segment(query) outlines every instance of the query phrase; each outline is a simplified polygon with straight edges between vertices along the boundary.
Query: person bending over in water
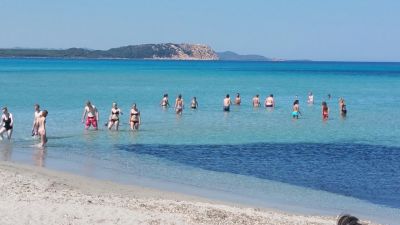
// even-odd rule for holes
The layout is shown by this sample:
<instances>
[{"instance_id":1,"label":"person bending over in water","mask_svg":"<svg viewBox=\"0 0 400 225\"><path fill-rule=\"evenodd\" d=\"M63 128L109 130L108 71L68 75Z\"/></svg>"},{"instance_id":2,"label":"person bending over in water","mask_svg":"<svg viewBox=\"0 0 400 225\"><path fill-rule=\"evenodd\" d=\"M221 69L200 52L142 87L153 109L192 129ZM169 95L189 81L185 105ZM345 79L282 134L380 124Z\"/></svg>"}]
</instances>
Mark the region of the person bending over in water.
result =
<instances>
[{"instance_id":1,"label":"person bending over in water","mask_svg":"<svg viewBox=\"0 0 400 225\"><path fill-rule=\"evenodd\" d=\"M164 95L161 101L160 105L164 108L166 108L170 106L168 99L168 94L164 94Z\"/></svg>"},{"instance_id":2,"label":"person bending over in water","mask_svg":"<svg viewBox=\"0 0 400 225\"><path fill-rule=\"evenodd\" d=\"M119 116L123 114L120 108L118 108L117 103L113 102L109 118L108 127L108 128L110 131L115 124L115 130L118 130L119 128Z\"/></svg>"},{"instance_id":3,"label":"person bending over in water","mask_svg":"<svg viewBox=\"0 0 400 225\"><path fill-rule=\"evenodd\" d=\"M197 109L198 108L198 104L196 96L195 98L194 96L191 102L191 109Z\"/></svg>"},{"instance_id":4,"label":"person bending over in water","mask_svg":"<svg viewBox=\"0 0 400 225\"><path fill-rule=\"evenodd\" d=\"M236 94L235 103L236 105L240 105L241 104L241 100L240 93L238 93Z\"/></svg>"},{"instance_id":5,"label":"person bending over in water","mask_svg":"<svg viewBox=\"0 0 400 225\"><path fill-rule=\"evenodd\" d=\"M292 115L293 119L297 119L299 118L299 114L301 114L300 111L299 104L299 100L295 100L293 104L293 110Z\"/></svg>"},{"instance_id":6,"label":"person bending over in water","mask_svg":"<svg viewBox=\"0 0 400 225\"><path fill-rule=\"evenodd\" d=\"M324 102L326 101L322 102L322 114L323 120L328 120L329 114L329 109L326 102Z\"/></svg>"},{"instance_id":7,"label":"person bending over in water","mask_svg":"<svg viewBox=\"0 0 400 225\"><path fill-rule=\"evenodd\" d=\"M340 114L342 117L346 117L347 113L347 109L346 107L345 100L342 98L340 98L339 101L339 106Z\"/></svg>"},{"instance_id":8,"label":"person bending over in water","mask_svg":"<svg viewBox=\"0 0 400 225\"><path fill-rule=\"evenodd\" d=\"M260 102L259 95L258 93L255 97L254 96L252 101L253 107L259 107L260 106Z\"/></svg>"},{"instance_id":9,"label":"person bending over in water","mask_svg":"<svg viewBox=\"0 0 400 225\"><path fill-rule=\"evenodd\" d=\"M231 111L230 110L231 101L230 96L231 95L227 94L223 101L223 111L227 112Z\"/></svg>"},{"instance_id":10,"label":"person bending over in water","mask_svg":"<svg viewBox=\"0 0 400 225\"><path fill-rule=\"evenodd\" d=\"M38 104L35 104L34 107L34 117L32 131L32 136L38 136L38 125L37 121L40 116L41 116L41 112L40 107Z\"/></svg>"},{"instance_id":11,"label":"person bending over in water","mask_svg":"<svg viewBox=\"0 0 400 225\"><path fill-rule=\"evenodd\" d=\"M48 111L44 109L37 121L38 125L38 134L39 134L41 139L41 143L40 146L43 147L44 147L47 142L46 127L46 118L48 114Z\"/></svg>"},{"instance_id":12,"label":"person bending over in water","mask_svg":"<svg viewBox=\"0 0 400 225\"><path fill-rule=\"evenodd\" d=\"M270 94L269 97L266 98L265 103L265 107L269 108L273 108L275 105L273 94Z\"/></svg>"},{"instance_id":13,"label":"person bending over in water","mask_svg":"<svg viewBox=\"0 0 400 225\"><path fill-rule=\"evenodd\" d=\"M1 126L0 131L0 137L1 141L3 138L3 134L6 133L7 133L8 140L10 140L12 135L13 129L13 125L14 119L13 121L13 116L10 112L9 114L7 107L5 107L2 109L3 113L1 117L1 123L0 121Z\"/></svg>"},{"instance_id":14,"label":"person bending over in water","mask_svg":"<svg viewBox=\"0 0 400 225\"><path fill-rule=\"evenodd\" d=\"M175 106L176 114L177 114L181 115L183 111L184 103L183 99L181 94L180 93L176 99L175 104L174 108Z\"/></svg>"},{"instance_id":15,"label":"person bending over in water","mask_svg":"<svg viewBox=\"0 0 400 225\"><path fill-rule=\"evenodd\" d=\"M129 121L131 130L138 130L141 123L140 112L137 108L136 104L135 102L132 106L130 113L130 119Z\"/></svg>"},{"instance_id":16,"label":"person bending over in water","mask_svg":"<svg viewBox=\"0 0 400 225\"><path fill-rule=\"evenodd\" d=\"M82 119L82 123L85 123L85 129L88 129L91 125L96 130L98 129L99 115L97 108L93 105L92 105L90 101L87 101L83 112ZM85 116L86 118L86 123L85 120Z\"/></svg>"},{"instance_id":17,"label":"person bending over in water","mask_svg":"<svg viewBox=\"0 0 400 225\"><path fill-rule=\"evenodd\" d=\"M308 104L314 104L314 97L312 92L309 92L308 97L308 101L307 99Z\"/></svg>"}]
</instances>

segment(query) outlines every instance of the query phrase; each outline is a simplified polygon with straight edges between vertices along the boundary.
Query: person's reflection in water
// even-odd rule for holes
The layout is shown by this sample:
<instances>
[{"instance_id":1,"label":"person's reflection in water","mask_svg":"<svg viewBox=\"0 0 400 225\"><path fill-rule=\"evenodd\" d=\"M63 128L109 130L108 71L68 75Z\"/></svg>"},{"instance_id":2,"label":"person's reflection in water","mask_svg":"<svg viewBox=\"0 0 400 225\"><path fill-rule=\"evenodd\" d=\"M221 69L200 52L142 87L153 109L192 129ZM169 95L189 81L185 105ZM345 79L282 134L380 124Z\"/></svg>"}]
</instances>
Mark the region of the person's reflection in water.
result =
<instances>
[{"instance_id":1,"label":"person's reflection in water","mask_svg":"<svg viewBox=\"0 0 400 225\"><path fill-rule=\"evenodd\" d=\"M36 148L34 151L33 157L34 165L37 166L41 167L45 167L45 162L47 154L47 152L45 148Z\"/></svg>"},{"instance_id":2,"label":"person's reflection in water","mask_svg":"<svg viewBox=\"0 0 400 225\"><path fill-rule=\"evenodd\" d=\"M12 150L12 143L7 143L8 142L4 143L0 143L1 154L0 157L1 161L7 161L11 160L12 152L13 148Z\"/></svg>"}]
</instances>

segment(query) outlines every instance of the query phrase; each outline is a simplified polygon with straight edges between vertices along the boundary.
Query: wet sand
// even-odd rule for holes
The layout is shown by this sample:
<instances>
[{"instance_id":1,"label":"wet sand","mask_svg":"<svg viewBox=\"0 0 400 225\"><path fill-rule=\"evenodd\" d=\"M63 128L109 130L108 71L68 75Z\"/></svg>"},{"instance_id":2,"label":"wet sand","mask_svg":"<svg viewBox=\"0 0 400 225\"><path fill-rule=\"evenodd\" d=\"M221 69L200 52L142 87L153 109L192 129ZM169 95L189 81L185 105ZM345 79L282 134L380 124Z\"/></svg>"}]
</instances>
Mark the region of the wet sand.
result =
<instances>
[{"instance_id":1,"label":"wet sand","mask_svg":"<svg viewBox=\"0 0 400 225\"><path fill-rule=\"evenodd\" d=\"M332 225L336 224L336 218L319 216L301 215L288 213L271 209L254 208L176 193L163 191L131 185L123 185L69 174L37 167L23 165L7 162L0 162L0 225L26 224L153 224L260 224L281 225L298 224ZM366 221L364 224L373 224Z\"/></svg>"}]
</instances>

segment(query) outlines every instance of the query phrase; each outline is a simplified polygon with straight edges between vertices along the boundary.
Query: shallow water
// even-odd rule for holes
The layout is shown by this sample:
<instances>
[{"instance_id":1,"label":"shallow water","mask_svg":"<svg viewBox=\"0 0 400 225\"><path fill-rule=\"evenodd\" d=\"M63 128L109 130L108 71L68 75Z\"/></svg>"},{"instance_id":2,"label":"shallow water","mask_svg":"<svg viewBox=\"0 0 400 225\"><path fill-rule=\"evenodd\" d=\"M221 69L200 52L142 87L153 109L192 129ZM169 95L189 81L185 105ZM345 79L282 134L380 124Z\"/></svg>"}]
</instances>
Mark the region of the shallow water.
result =
<instances>
[{"instance_id":1,"label":"shallow water","mask_svg":"<svg viewBox=\"0 0 400 225\"><path fill-rule=\"evenodd\" d=\"M203 190L217 191L216 197L229 192L232 197L271 201L278 205L294 205L334 211L354 208L353 200L345 200L332 206L339 195L361 200L355 206L364 209L365 213L385 214L400 209L400 120L398 116L400 96L400 63L248 62L190 62L166 61L88 60L22 59L0 59L1 105L7 105L15 118L15 130L12 143L1 143L1 159L19 161L127 183L140 182L136 179L149 179L157 185L168 183L175 189L193 187ZM98 107L102 124L106 122L113 101L118 102L123 112L120 132L108 131L102 126L100 132L84 131L80 120L84 104L89 99ZM32 146L38 142L30 137L34 103L39 103L49 111L48 122L49 145L44 153ZM177 94L182 93L187 106L192 96L196 96L199 102L199 110L191 110L186 107L182 116L176 116L172 108L164 110L158 106L163 93L169 93L171 103ZM128 130L128 115L130 104L137 103L142 115L143 123L140 132L133 133ZM269 93L274 93L277 106L274 110L251 107L251 98L260 93L262 102ZM230 113L222 112L222 99L227 92L233 96L240 91L242 98L242 106L233 106ZM290 118L291 104L297 94L300 101L302 116L296 122ZM347 101L348 116L344 119L339 116L337 100L341 96ZM329 121L322 122L320 105L322 101L327 101L331 111ZM314 92L316 104L306 105L308 91ZM278 187L272 196L265 191L271 182ZM279 192L286 185L291 185L287 192ZM247 182L253 182L250 186L240 186ZM300 189L303 197L296 199ZM328 92L332 95L332 99L327 99Z\"/></svg>"}]
</instances>

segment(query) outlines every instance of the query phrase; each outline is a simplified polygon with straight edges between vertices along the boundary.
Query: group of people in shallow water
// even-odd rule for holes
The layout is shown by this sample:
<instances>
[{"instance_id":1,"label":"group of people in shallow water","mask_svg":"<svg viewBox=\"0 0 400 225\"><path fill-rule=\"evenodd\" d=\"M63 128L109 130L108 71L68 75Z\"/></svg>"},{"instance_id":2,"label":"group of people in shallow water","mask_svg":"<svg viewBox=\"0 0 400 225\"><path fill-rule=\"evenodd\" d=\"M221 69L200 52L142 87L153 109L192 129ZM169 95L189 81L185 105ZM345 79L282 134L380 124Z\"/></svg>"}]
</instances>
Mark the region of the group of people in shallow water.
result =
<instances>
[{"instance_id":1,"label":"group of people in shallow water","mask_svg":"<svg viewBox=\"0 0 400 225\"><path fill-rule=\"evenodd\" d=\"M85 125L85 129L87 129L91 126L96 130L98 129L99 115L97 108L89 101L87 101L83 113L82 117L82 121ZM124 114L121 109L118 107L117 103L113 102L112 106L108 120L109 121L105 124L110 131L114 127L116 131L119 129L120 121L120 116ZM130 114L128 123L130 124L131 131L138 130L141 123L140 111L138 109L136 103L133 103L130 110Z\"/></svg>"},{"instance_id":2,"label":"group of people in shallow water","mask_svg":"<svg viewBox=\"0 0 400 225\"><path fill-rule=\"evenodd\" d=\"M44 146L47 142L46 129L46 118L48 114L48 111L46 110L41 111L39 105L35 103L34 108L35 109L32 130L32 136L39 136L41 140L40 146ZM5 132L7 134L7 138L10 140L12 136L13 130L14 121L13 114L9 112L7 107L3 107L2 110L2 114L0 124L0 140L3 140L4 136L3 136Z\"/></svg>"},{"instance_id":3,"label":"group of people in shallow water","mask_svg":"<svg viewBox=\"0 0 400 225\"><path fill-rule=\"evenodd\" d=\"M46 128L46 118L48 114L48 110L40 110L40 105L36 104L34 106L34 115L32 131L32 136L38 136L41 141L40 145L43 146L47 143ZM99 119L99 113L95 105L94 105L89 101L87 101L82 115L82 121L85 125L85 130L92 126L96 130L98 129ZM7 135L8 139L11 139L14 121L13 115L8 110L6 106L2 110L2 114L0 124L0 137L1 141L5 132ZM113 102L108 121L105 125L110 130L113 128L118 131L120 123L120 118L123 113L116 103ZM139 109L137 107L136 103L133 103L130 112L128 122L132 131L138 130L141 123L141 118ZM241 105L242 101L240 94L238 92L232 104L232 102L229 94L227 94L223 100L223 111L229 112L231 104ZM175 101L174 107L176 114L180 115L183 113L184 105L184 101L181 94L179 94ZM298 119L301 114L299 101L296 95L292 108L292 119ZM339 109L341 117L345 117L347 114L346 104L344 98L339 98ZM264 107L269 108L275 108L274 94L270 94L264 101ZM322 101L322 116L323 120L328 120L330 111L326 101ZM166 108L170 107L168 98L168 94L164 94L160 104L161 107ZM261 102L260 97L258 94L253 97L252 102L253 107L261 107ZM197 109L199 105L196 97L193 97L190 104L190 109ZM314 104L314 97L311 91L308 95L307 104ZM328 94L327 98L331 100L331 95Z\"/></svg>"}]
</instances>

